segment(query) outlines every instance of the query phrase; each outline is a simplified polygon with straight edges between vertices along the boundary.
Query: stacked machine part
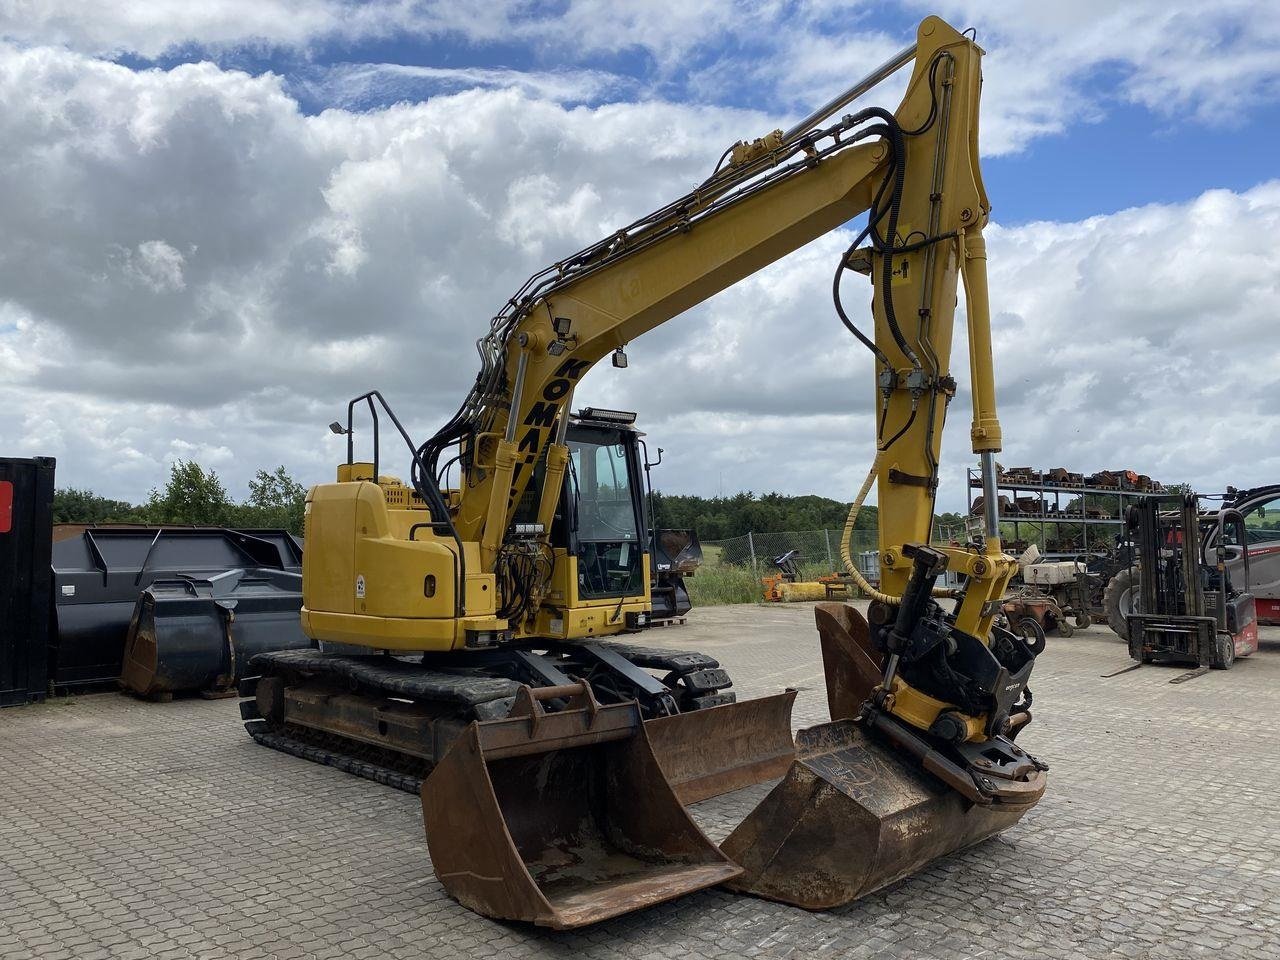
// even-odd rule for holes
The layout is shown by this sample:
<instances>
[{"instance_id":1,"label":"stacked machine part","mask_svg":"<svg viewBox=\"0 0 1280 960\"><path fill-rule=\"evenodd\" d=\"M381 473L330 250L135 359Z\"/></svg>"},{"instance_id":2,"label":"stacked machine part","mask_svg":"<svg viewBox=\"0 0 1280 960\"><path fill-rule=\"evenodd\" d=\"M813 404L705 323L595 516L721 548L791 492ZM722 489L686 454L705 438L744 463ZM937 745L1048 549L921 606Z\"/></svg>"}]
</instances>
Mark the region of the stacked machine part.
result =
<instances>
[{"instance_id":1,"label":"stacked machine part","mask_svg":"<svg viewBox=\"0 0 1280 960\"><path fill-rule=\"evenodd\" d=\"M703 551L696 531L692 529L661 529L652 531L653 569L650 588L652 605L651 622L682 622L693 606L684 581L685 577L694 575L703 560Z\"/></svg>"},{"instance_id":2,"label":"stacked machine part","mask_svg":"<svg viewBox=\"0 0 1280 960\"><path fill-rule=\"evenodd\" d=\"M54 532L51 576L55 602L50 657L50 681L61 689L120 680L127 689L150 698L165 699L176 692L189 691L212 695L230 695L252 656L268 651L311 646L300 628L302 544L284 530L239 530L205 527L154 527L131 525L59 525Z\"/></svg>"}]
</instances>

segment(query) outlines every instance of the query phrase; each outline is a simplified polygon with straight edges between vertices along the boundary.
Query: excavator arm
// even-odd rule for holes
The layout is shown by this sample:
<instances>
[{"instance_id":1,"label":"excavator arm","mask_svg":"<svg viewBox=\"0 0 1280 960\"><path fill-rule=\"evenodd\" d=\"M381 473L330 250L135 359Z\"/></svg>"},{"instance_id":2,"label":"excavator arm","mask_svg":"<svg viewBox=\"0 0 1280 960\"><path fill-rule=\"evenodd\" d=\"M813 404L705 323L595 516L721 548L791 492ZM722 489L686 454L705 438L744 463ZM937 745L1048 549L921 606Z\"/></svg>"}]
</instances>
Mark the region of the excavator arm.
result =
<instances>
[{"instance_id":1,"label":"excavator arm","mask_svg":"<svg viewBox=\"0 0 1280 960\"><path fill-rule=\"evenodd\" d=\"M480 346L487 363L463 409L426 447L431 463L447 443L463 441L466 477L456 521L462 539L499 544L506 534L534 464L555 441L555 425L568 408L575 382L604 356L802 246L874 208L877 237L893 229L896 235L877 244L869 263L876 292L874 307L881 437L900 431L918 404L932 412L915 417L894 456L919 455L902 469L925 474L935 468L944 407L924 396L949 382L947 370L962 236L971 254L979 250L989 204L981 181L976 144L981 50L935 17L924 21L914 53L915 67L902 103L892 115L878 108L850 113L828 125L813 123L733 147L731 162L689 194L531 279L500 315ZM927 539L932 499L926 487L908 495L887 532L891 543ZM974 312L969 323L980 345L988 344L987 315ZM999 440L993 411L983 410L983 429ZM979 368L990 382L989 344ZM905 491L880 489L894 501Z\"/></svg>"}]
</instances>

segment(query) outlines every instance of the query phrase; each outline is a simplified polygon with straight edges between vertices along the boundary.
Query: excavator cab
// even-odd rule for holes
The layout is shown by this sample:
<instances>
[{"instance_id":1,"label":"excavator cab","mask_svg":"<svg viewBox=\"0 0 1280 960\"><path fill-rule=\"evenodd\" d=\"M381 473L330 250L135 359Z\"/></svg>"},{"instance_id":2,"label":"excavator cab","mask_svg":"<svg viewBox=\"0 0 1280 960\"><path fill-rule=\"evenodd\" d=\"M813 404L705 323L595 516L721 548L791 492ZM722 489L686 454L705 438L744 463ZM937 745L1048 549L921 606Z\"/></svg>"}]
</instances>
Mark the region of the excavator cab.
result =
<instances>
[{"instance_id":1,"label":"excavator cab","mask_svg":"<svg viewBox=\"0 0 1280 960\"><path fill-rule=\"evenodd\" d=\"M600 606L612 609L621 606L622 616L608 626L630 630L646 624L648 609L650 564L640 443L643 434L634 427L635 413L585 408L571 418L566 431L567 461L560 499L547 537L555 556L552 597L564 600L569 608ZM515 523L535 523L546 460L544 456L535 466L533 477L516 512ZM596 634L613 632L606 628Z\"/></svg>"}]
</instances>

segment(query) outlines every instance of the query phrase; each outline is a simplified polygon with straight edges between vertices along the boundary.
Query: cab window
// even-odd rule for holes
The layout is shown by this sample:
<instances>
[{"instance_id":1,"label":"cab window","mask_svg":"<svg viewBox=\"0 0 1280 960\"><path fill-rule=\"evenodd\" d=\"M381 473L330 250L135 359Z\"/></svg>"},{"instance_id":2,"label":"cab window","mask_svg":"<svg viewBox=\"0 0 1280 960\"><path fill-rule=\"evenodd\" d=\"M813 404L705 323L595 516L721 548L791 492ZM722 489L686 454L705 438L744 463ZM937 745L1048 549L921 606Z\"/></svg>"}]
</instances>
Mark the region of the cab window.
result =
<instances>
[{"instance_id":1,"label":"cab window","mask_svg":"<svg viewBox=\"0 0 1280 960\"><path fill-rule=\"evenodd\" d=\"M1280 540L1280 496L1256 506L1244 514L1245 527L1250 544Z\"/></svg>"}]
</instances>

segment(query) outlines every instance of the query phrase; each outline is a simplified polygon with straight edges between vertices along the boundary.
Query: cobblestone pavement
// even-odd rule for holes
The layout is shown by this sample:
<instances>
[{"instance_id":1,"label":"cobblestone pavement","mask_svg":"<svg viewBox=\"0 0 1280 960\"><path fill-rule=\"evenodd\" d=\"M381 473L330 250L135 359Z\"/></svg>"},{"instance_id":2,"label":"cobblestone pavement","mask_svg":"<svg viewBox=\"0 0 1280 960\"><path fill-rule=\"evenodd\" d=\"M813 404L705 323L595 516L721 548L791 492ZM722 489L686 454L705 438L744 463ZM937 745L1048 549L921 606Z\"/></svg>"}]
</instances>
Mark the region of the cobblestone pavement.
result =
<instances>
[{"instance_id":1,"label":"cobblestone pavement","mask_svg":"<svg viewBox=\"0 0 1280 960\"><path fill-rule=\"evenodd\" d=\"M1264 630L1263 651L1229 671L1170 686L1178 668L1150 667L1106 680L1099 676L1128 664L1123 646L1101 627L1065 640L1053 638L1033 677L1037 719L1023 741L1052 764L1047 798L1013 830L844 909L816 914L720 891L707 892L574 933L558 934L485 920L451 902L431 873L416 798L258 747L242 732L234 700L149 704L108 693L0 712L0 958L98 958L671 957L1151 957L1280 957L1280 836L1274 825L1280 783L1280 630ZM797 726L825 720L816 638L808 606L698 609L687 626L656 631L646 640L705 651L723 660L747 696L798 686ZM719 838L761 793L760 789L698 805L694 813Z\"/></svg>"}]
</instances>

